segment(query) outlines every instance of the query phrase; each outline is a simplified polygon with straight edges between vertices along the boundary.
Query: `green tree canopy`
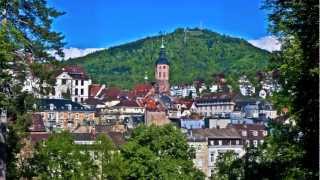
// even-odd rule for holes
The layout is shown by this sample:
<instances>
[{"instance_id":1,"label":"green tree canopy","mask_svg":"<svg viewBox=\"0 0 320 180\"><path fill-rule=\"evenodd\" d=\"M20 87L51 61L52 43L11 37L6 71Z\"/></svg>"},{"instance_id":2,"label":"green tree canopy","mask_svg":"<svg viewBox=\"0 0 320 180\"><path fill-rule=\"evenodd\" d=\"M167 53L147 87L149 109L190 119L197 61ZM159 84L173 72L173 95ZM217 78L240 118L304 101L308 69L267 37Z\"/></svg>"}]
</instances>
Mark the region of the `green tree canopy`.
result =
<instances>
[{"instance_id":1,"label":"green tree canopy","mask_svg":"<svg viewBox=\"0 0 320 180\"><path fill-rule=\"evenodd\" d=\"M153 125L149 127L141 126L134 130L128 142L121 150L123 157L127 162L129 171L128 174L128 179L204 179L203 173L194 168L192 160L192 151L188 145L185 137L179 129L171 125L166 125L159 128Z\"/></svg>"}]
</instances>

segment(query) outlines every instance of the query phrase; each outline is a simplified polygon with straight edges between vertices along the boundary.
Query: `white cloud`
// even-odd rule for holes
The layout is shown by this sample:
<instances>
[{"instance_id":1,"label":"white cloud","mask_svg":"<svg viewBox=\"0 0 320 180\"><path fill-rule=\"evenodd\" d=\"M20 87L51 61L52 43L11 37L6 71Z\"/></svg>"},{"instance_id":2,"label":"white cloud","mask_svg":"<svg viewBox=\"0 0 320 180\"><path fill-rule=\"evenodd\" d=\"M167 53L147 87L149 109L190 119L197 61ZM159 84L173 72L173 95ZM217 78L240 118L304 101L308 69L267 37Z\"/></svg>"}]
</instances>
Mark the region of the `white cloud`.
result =
<instances>
[{"instance_id":1,"label":"white cloud","mask_svg":"<svg viewBox=\"0 0 320 180\"><path fill-rule=\"evenodd\" d=\"M76 48L70 47L72 48L64 48L63 51L65 55L64 59L67 60L70 58L72 58L81 57L94 52L97 51L105 49L103 48L88 48L82 49ZM59 56L55 54L54 53L53 51L48 52L53 55L54 54L55 58L59 60L63 59Z\"/></svg>"},{"instance_id":2,"label":"white cloud","mask_svg":"<svg viewBox=\"0 0 320 180\"><path fill-rule=\"evenodd\" d=\"M264 36L266 37L262 37L258 39L252 40L248 40L248 42L252 44L252 45L262 49L264 49L271 52L273 51L280 50L281 46L281 44L279 40L274 36Z\"/></svg>"}]
</instances>

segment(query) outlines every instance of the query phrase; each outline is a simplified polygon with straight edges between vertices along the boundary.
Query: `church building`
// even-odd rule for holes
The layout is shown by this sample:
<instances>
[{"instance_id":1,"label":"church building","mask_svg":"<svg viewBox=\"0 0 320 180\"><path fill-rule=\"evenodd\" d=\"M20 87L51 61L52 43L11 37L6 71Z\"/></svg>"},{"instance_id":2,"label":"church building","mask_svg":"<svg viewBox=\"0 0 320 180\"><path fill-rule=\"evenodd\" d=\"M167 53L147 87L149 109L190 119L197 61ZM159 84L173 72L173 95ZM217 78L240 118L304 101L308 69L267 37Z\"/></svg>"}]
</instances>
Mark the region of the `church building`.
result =
<instances>
[{"instance_id":1,"label":"church building","mask_svg":"<svg viewBox=\"0 0 320 180\"><path fill-rule=\"evenodd\" d=\"M156 62L155 65L155 71L156 87L156 91L161 94L164 93L164 94L169 93L170 89L169 78L169 66L170 64L166 56L165 52L165 48L162 40L161 50L160 48L160 50L159 57Z\"/></svg>"}]
</instances>

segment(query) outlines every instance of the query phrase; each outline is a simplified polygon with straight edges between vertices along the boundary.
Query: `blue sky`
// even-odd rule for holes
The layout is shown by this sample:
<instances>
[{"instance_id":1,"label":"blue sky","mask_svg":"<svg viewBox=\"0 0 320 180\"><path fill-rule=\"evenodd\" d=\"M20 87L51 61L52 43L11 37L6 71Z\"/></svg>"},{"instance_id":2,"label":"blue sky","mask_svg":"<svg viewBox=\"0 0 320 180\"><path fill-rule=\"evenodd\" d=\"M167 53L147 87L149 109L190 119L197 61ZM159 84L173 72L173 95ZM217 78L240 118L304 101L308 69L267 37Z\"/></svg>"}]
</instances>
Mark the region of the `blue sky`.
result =
<instances>
[{"instance_id":1,"label":"blue sky","mask_svg":"<svg viewBox=\"0 0 320 180\"><path fill-rule=\"evenodd\" d=\"M265 11L260 9L263 0L165 0L158 1L152 0L49 0L49 5L54 7L59 10L67 13L63 16L58 18L54 23L54 29L64 34L67 44L67 48L73 47L82 49L89 48L104 48L109 46L123 43L144 37L157 34L161 31L171 32L178 27L199 27L201 22L204 27L220 33L244 38L249 40L261 38L270 35L267 31L268 24L267 21L267 15Z\"/></svg>"}]
</instances>

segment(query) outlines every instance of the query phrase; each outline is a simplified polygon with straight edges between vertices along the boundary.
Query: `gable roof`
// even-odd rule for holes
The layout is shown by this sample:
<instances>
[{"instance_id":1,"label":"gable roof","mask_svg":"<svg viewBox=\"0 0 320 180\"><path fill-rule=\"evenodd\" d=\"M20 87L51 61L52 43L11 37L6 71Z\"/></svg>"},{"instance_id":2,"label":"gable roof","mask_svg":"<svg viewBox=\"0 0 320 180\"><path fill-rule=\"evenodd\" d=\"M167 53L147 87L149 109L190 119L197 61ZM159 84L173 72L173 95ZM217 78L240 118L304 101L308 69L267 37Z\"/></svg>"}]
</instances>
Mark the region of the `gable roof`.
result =
<instances>
[{"instance_id":1,"label":"gable roof","mask_svg":"<svg viewBox=\"0 0 320 180\"><path fill-rule=\"evenodd\" d=\"M89 78L89 77L86 73L84 69L80 66L74 65L69 65L71 66L66 66L59 71L58 75L59 75L64 72L68 73L68 75L70 75L73 79L84 80L88 80Z\"/></svg>"},{"instance_id":2,"label":"gable roof","mask_svg":"<svg viewBox=\"0 0 320 180\"><path fill-rule=\"evenodd\" d=\"M89 96L94 97L96 96L102 87L102 85L98 84L93 84L89 85Z\"/></svg>"},{"instance_id":3,"label":"gable roof","mask_svg":"<svg viewBox=\"0 0 320 180\"><path fill-rule=\"evenodd\" d=\"M197 137L202 138L204 137L214 139L240 139L241 137L237 131L233 128L222 128L224 129L210 128L211 129L205 128L207 129L192 129L191 132L192 133L192 137Z\"/></svg>"}]
</instances>

